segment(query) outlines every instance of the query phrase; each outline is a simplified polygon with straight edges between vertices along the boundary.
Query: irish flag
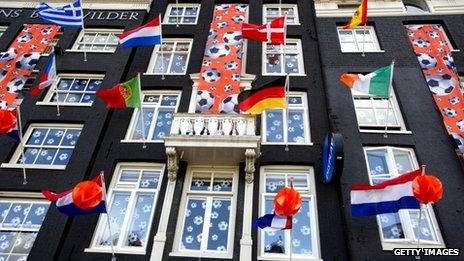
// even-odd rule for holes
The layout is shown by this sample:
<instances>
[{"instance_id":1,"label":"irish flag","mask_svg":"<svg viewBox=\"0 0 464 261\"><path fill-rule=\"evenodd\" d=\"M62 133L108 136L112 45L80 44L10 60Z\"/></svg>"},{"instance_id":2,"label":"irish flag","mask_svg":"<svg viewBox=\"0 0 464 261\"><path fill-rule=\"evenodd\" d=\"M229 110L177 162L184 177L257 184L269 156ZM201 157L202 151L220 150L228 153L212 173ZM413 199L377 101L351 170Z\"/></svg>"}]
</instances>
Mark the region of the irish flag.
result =
<instances>
[{"instance_id":1,"label":"irish flag","mask_svg":"<svg viewBox=\"0 0 464 261\"><path fill-rule=\"evenodd\" d=\"M102 99L106 104L107 108L141 108L140 90L141 90L140 78L141 77L137 76L123 83L119 83L110 89L101 89L96 92L96 95Z\"/></svg>"},{"instance_id":2,"label":"irish flag","mask_svg":"<svg viewBox=\"0 0 464 261\"><path fill-rule=\"evenodd\" d=\"M342 83L343 83L351 89L362 93L380 97L388 97L393 74L393 69L394 65L392 62L392 65L384 67L378 69L373 72L366 75L358 74L350 74L346 73L341 75L340 79Z\"/></svg>"}]
</instances>

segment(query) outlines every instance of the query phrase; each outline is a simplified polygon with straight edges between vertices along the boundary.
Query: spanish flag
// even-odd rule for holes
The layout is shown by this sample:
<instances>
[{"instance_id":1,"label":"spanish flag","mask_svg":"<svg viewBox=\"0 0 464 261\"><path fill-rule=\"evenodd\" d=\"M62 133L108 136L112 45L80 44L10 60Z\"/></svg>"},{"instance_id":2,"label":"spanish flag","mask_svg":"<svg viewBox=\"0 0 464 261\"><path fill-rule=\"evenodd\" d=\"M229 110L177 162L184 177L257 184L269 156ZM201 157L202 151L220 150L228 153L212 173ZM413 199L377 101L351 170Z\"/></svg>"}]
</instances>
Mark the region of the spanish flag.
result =
<instances>
[{"instance_id":1,"label":"spanish flag","mask_svg":"<svg viewBox=\"0 0 464 261\"><path fill-rule=\"evenodd\" d=\"M244 114L250 114L254 115L261 114L264 110L268 109L277 108L285 108L286 106L285 87L286 89L286 77L281 77L276 80L269 83L256 90L249 90L241 92L238 97L238 104L240 111Z\"/></svg>"},{"instance_id":2,"label":"spanish flag","mask_svg":"<svg viewBox=\"0 0 464 261\"><path fill-rule=\"evenodd\" d=\"M360 6L359 6L348 24L343 27L343 29L350 29L359 25L366 25L367 21L367 4L368 6L367 0L362 0L362 2Z\"/></svg>"}]
</instances>

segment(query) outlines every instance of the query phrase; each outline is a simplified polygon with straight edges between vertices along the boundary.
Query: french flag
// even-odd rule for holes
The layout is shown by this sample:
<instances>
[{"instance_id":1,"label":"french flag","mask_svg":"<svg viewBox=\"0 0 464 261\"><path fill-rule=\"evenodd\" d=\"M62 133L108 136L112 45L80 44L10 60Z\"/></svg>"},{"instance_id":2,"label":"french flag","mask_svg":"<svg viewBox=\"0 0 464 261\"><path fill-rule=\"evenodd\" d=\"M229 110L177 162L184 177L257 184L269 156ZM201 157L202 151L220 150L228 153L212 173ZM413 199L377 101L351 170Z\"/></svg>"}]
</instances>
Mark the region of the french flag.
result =
<instances>
[{"instance_id":1,"label":"french flag","mask_svg":"<svg viewBox=\"0 0 464 261\"><path fill-rule=\"evenodd\" d=\"M161 32L161 28L160 17L158 17L149 22L144 25L118 35L119 42L123 47L128 48L138 46L148 46L160 44L162 39Z\"/></svg>"},{"instance_id":2,"label":"french flag","mask_svg":"<svg viewBox=\"0 0 464 261\"><path fill-rule=\"evenodd\" d=\"M45 67L40 79L38 86L37 86L31 90L30 94L34 96L35 96L39 95L42 90L52 85L57 75L56 66L56 62L55 53L51 53L47 64Z\"/></svg>"},{"instance_id":3,"label":"french flag","mask_svg":"<svg viewBox=\"0 0 464 261\"><path fill-rule=\"evenodd\" d=\"M292 217L288 216L283 216L275 214L267 214L261 217L260 217L254 221L254 225L266 231L274 231L286 229L291 229L292 227Z\"/></svg>"},{"instance_id":4,"label":"french flag","mask_svg":"<svg viewBox=\"0 0 464 261\"><path fill-rule=\"evenodd\" d=\"M420 207L419 201L414 197L412 185L414 179L422 174L422 170L418 169L401 175L397 177L372 186L367 184L358 184L353 186L351 192L351 208L352 216L368 216L386 213L394 213L399 211L399 209L419 209Z\"/></svg>"},{"instance_id":5,"label":"french flag","mask_svg":"<svg viewBox=\"0 0 464 261\"><path fill-rule=\"evenodd\" d=\"M74 216L86 214L106 213L106 204L105 199L106 197L103 173L102 173L91 180L79 183L75 188L61 193L56 194L47 190L43 190L42 193L49 201L56 201L56 205L59 211L69 216Z\"/></svg>"}]
</instances>

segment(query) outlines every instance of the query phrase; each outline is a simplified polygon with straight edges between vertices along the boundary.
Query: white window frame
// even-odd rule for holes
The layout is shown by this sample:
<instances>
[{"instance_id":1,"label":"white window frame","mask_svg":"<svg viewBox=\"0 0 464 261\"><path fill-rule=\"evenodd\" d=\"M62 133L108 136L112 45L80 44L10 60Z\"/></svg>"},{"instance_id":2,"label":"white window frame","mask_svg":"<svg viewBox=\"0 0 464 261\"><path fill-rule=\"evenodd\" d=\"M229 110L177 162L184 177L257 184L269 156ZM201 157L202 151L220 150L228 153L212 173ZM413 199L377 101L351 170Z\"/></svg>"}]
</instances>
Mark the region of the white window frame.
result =
<instances>
[{"instance_id":1,"label":"white window frame","mask_svg":"<svg viewBox=\"0 0 464 261\"><path fill-rule=\"evenodd\" d=\"M171 67L172 63L172 59L171 59L170 59L166 73L158 73L154 72L157 57L160 52L161 54L160 49L161 45L156 45L153 50L147 70L147 72L143 74L146 75L184 75L187 73L188 69L190 56L192 51L193 43L193 39L187 38L165 38L164 37L162 45L163 44L167 42L173 42L177 45L178 42L187 42L191 45L189 45L189 49L186 60L186 68L184 73L167 73ZM171 58L174 52L163 52L163 55L167 54L167 53L171 54Z\"/></svg>"},{"instance_id":2,"label":"white window frame","mask_svg":"<svg viewBox=\"0 0 464 261\"><path fill-rule=\"evenodd\" d=\"M288 54L297 54L298 61L298 65L300 69L300 73L289 73L289 76L306 76L305 72L304 59L304 54L302 48L302 43L300 39L286 39L286 42L289 43L295 44L296 42L297 50L295 53L285 53ZM268 43L263 42L262 45L262 75L265 76L282 76L286 75L285 70L285 63L281 63L281 73L269 73L266 71L267 59L266 55L267 53L267 45ZM282 49L279 55L283 56L283 54Z\"/></svg>"},{"instance_id":3,"label":"white window frame","mask_svg":"<svg viewBox=\"0 0 464 261\"><path fill-rule=\"evenodd\" d=\"M2 163L0 167L3 168L16 168L37 169L66 170L67 165L63 166L59 165L52 165L30 164L26 164L16 163L20 159L22 154L21 150L24 149L22 145L18 145L13 155L10 159L8 163ZM82 133L84 125L80 124L71 124L49 123L35 123L30 125L26 131L23 136L23 142L25 145L32 133L33 129L38 128L66 128L81 129ZM73 149L73 155L76 148L75 145L72 149Z\"/></svg>"},{"instance_id":4,"label":"white window frame","mask_svg":"<svg viewBox=\"0 0 464 261\"><path fill-rule=\"evenodd\" d=\"M302 198L310 198L313 216L311 216L311 235L316 235L312 243L312 248L314 251L314 255L316 258L309 257L304 255L300 255L292 254L292 260L322 260L320 254L321 253L320 246L320 238L319 234L316 192L316 188L314 168L309 166L274 165L266 165L260 167L259 202L259 212L258 216L262 216L270 213L266 213L265 208L265 198L273 195L277 193L266 193L266 175L271 174L285 174L286 178L291 177L293 173L299 175L303 174L307 177L309 188L305 190L296 188L301 194ZM258 228L258 240L257 244L258 250L258 260L287 260L290 255L268 253L264 253L262 245L264 234L262 230ZM291 230L285 230L286 239L285 242L285 250L290 248L289 236Z\"/></svg>"},{"instance_id":5,"label":"white window frame","mask_svg":"<svg viewBox=\"0 0 464 261\"><path fill-rule=\"evenodd\" d=\"M343 29L343 26L337 26L337 34L339 42L341 52L344 53L360 53L364 51L362 51L362 43L358 43L357 40L355 31L365 31L363 30L369 31L370 34L374 44L376 48L376 50L365 50L364 52L366 53L374 53L385 52L385 51L381 49L379 41L375 31L375 27L373 26L366 26L366 28L364 28L364 26L360 27L356 27L352 29ZM341 31L351 31L356 45L359 50L357 51L349 51L343 50L340 34Z\"/></svg>"},{"instance_id":6,"label":"white window frame","mask_svg":"<svg viewBox=\"0 0 464 261\"><path fill-rule=\"evenodd\" d=\"M126 246L122 245L124 240L120 240L119 244L114 246L114 251L119 254L140 255L147 255L147 247L152 239L151 236L151 229L155 220L153 219L156 211L157 201L159 197L165 170L165 164L140 162L126 162L117 164L108 189L107 200L108 198L107 207L111 206L111 202L109 202L115 190L119 192L129 192L131 193L129 202L126 209L134 210L136 203L136 192L147 192L147 189L138 188L136 184L126 183L120 182L117 184L123 170L127 169L146 170L155 170L160 171L158 186L156 190L154 199L153 210L150 216L150 221L147 225L147 233L148 233L146 245L142 247ZM111 246L102 246L98 244L99 237L108 226L106 213L100 215L91 240L90 246L84 250L84 252L105 253L112 253ZM121 227L121 233L119 238L125 237L129 227L131 219L126 217ZM148 192L153 194L153 189L149 189Z\"/></svg>"},{"instance_id":7,"label":"white window frame","mask_svg":"<svg viewBox=\"0 0 464 261\"><path fill-rule=\"evenodd\" d=\"M123 32L124 31L120 29L102 28L85 28L85 30L80 30L79 34L75 41L71 49L68 49L65 51L70 52L77 52L98 53L114 53L116 52L118 47L119 47L119 43L114 44L115 48L116 47L115 51L103 50L81 50L77 48L81 45L85 45L84 44L80 42L83 40L84 34L95 33L112 33L116 35L117 35Z\"/></svg>"},{"instance_id":8,"label":"white window frame","mask_svg":"<svg viewBox=\"0 0 464 261\"><path fill-rule=\"evenodd\" d=\"M294 15L292 16L296 22L291 24L287 23L287 25L300 25L299 17L298 8L297 4L281 4L283 5L275 4L264 4L263 7L263 24L267 23L267 17L268 19L267 13L267 9L270 8L275 8L279 9L280 16L284 16L284 14L282 14L282 10L281 7L284 8L292 8L294 11ZM277 18L278 16L274 17L272 18Z\"/></svg>"},{"instance_id":9,"label":"white window frame","mask_svg":"<svg viewBox=\"0 0 464 261\"><path fill-rule=\"evenodd\" d=\"M164 13L163 24L168 25L177 25L175 24L182 25L197 25L201 7L201 5L200 4L188 3L180 3L178 4L168 4L168 6L166 12ZM185 23L181 22L181 21L185 14L174 16L172 17L177 17L177 18L179 22L177 23L169 23L169 19L171 16L169 15L172 9L181 8L187 8L191 7L196 7L197 9L197 13L195 19L195 23ZM192 16L187 16L190 17L194 17Z\"/></svg>"},{"instance_id":10,"label":"white window frame","mask_svg":"<svg viewBox=\"0 0 464 261\"><path fill-rule=\"evenodd\" d=\"M412 134L412 132L407 130L398 101L397 100L395 92L391 86L390 97L389 101L390 103L390 110L392 108L398 122L397 126L388 125L387 132L389 133ZM385 125L360 125L355 103L356 98L368 98L371 100L377 100L381 99L383 100L387 100L387 98L381 98L370 95L365 94L354 91L352 91L352 99L358 124L358 128L360 132L373 133L385 133ZM376 107L372 107L376 116L377 120L377 111Z\"/></svg>"},{"instance_id":11,"label":"white window frame","mask_svg":"<svg viewBox=\"0 0 464 261\"><path fill-rule=\"evenodd\" d=\"M75 80L98 80L103 81L105 74L72 74L64 73L62 74L58 74L56 78L53 82L51 86L47 89L47 93L42 101L38 101L35 105L51 105L56 106L57 102L52 102L52 97L56 94L56 90L59 83L61 79L67 79L71 78ZM91 107L94 103L79 103L73 102L75 103L65 102L59 102L58 105L61 106L70 106L87 107ZM59 95L67 95L70 91L59 91ZM83 93L81 94L90 93L94 93L96 92L76 91L78 93Z\"/></svg>"},{"instance_id":12,"label":"white window frame","mask_svg":"<svg viewBox=\"0 0 464 261\"><path fill-rule=\"evenodd\" d=\"M225 258L229 259L233 257L234 249L235 224L236 216L238 183L239 175L238 167L224 166L191 165L187 168L186 177L185 176L182 196L180 201L179 214L177 220L177 224L173 243L172 252L168 254L171 256L181 256L209 258ZM185 212L183 211L190 195L205 197L207 198L218 197L222 195L231 199L231 206L229 222L229 226L228 249L227 253L220 253L212 251L182 250L179 249L184 225ZM219 192L215 191L209 192L197 191L191 192L190 187L194 172L225 173L233 173L233 182L232 180L233 187L231 192ZM210 221L211 210L207 208L205 210L205 223ZM208 237L202 237L206 239L206 243Z\"/></svg>"},{"instance_id":13,"label":"white window frame","mask_svg":"<svg viewBox=\"0 0 464 261\"><path fill-rule=\"evenodd\" d=\"M44 220L41 225L37 230L33 229L3 229L0 231L13 231L24 232L24 231L28 232L28 231L40 233L41 226L46 222L46 217L47 213L50 208L50 201L46 200L41 193L32 192L14 191L0 191L0 200L8 202L31 203L39 203L48 204L49 208L45 214L44 212ZM30 252L31 251L26 255L29 256Z\"/></svg>"},{"instance_id":14,"label":"white window frame","mask_svg":"<svg viewBox=\"0 0 464 261\"><path fill-rule=\"evenodd\" d=\"M311 128L309 113L309 108L307 96L307 92L290 92L289 97L293 96L297 96L302 98L302 105L289 104L289 108L299 109L303 109L305 118L304 121L306 131L305 136L305 143L297 143L289 142L288 145L291 146L299 146L303 145L304 146L313 145L311 138L311 131L310 126ZM288 138L288 131L287 112L286 114L287 108L281 109L283 112L283 122L284 126L283 130L284 142L270 142L266 141L266 117L267 111L263 111L261 118L261 127L262 145L285 145Z\"/></svg>"},{"instance_id":15,"label":"white window frame","mask_svg":"<svg viewBox=\"0 0 464 261\"><path fill-rule=\"evenodd\" d=\"M7 26L0 26L0 31L1 35L0 33L0 38L1 38L8 28Z\"/></svg>"},{"instance_id":16,"label":"white window frame","mask_svg":"<svg viewBox=\"0 0 464 261\"><path fill-rule=\"evenodd\" d=\"M125 138L120 142L125 143L164 143L163 139L158 140L148 139L144 141L142 140L135 140L131 139L132 133L136 127L137 121L137 117L139 113L140 109L139 108L135 108L132 114L131 120L126 132ZM143 100L145 95L161 95L176 96L178 97L177 102L175 109L173 113L177 113L181 100L181 91L169 90L159 90L155 91L151 90L149 91L142 91L141 98ZM157 119L157 116L159 111L161 99L159 105L153 106L151 105L147 107L142 108L156 108L156 115L153 116L153 119ZM147 130L148 132L147 138L152 136L155 128L155 126L150 126L150 130ZM156 120L154 124L156 126ZM143 101L142 105L143 106Z\"/></svg>"},{"instance_id":17,"label":"white window frame","mask_svg":"<svg viewBox=\"0 0 464 261\"><path fill-rule=\"evenodd\" d=\"M410 235L413 230L412 225L410 221L409 214L398 212L400 216L403 229L405 235L405 239L384 239L379 215L376 216L378 230L381 243L383 250L392 250L395 248L408 248L417 247L417 240L411 239ZM388 154L388 164L395 163L393 150L402 151L410 154L411 156L414 169L418 169L419 165L413 149L411 148L407 148L387 146L382 146L376 147L367 146L363 147L369 181L372 185L372 177L370 173L369 163L367 155L367 151L373 150L386 149ZM436 243L424 240L420 240L421 246L423 248L441 248L445 247L444 241L432 207L429 203L428 205L422 207L422 211L427 213L430 218L430 221L435 231L438 242ZM395 167L389 165L389 175L395 177L400 175Z\"/></svg>"}]
</instances>

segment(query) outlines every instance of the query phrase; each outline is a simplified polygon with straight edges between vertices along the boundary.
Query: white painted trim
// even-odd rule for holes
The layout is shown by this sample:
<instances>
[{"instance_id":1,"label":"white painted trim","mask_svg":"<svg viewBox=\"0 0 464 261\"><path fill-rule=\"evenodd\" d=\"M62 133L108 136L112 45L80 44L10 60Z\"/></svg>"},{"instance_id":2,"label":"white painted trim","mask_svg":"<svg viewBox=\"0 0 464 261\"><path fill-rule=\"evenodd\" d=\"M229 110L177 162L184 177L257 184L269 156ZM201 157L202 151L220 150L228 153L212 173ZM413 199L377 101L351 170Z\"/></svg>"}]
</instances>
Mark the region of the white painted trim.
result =
<instances>
[{"instance_id":1,"label":"white painted trim","mask_svg":"<svg viewBox=\"0 0 464 261\"><path fill-rule=\"evenodd\" d=\"M156 59L158 55L161 45L156 45L153 49L153 51L150 57L149 64L145 73L142 74L147 75L185 75L187 72L189 64L189 61L193 45L193 39L189 38L164 38L163 37L162 42L163 46L166 42L172 42L177 46L178 42L188 42L189 44L189 48L187 56L185 63L185 72L183 73L168 73L169 69L171 68L172 60L170 58L169 63L166 69L166 73L155 73L154 71L156 63ZM177 51L173 50L172 52L163 51L161 55L171 55L176 52L185 53L185 51Z\"/></svg>"},{"instance_id":2,"label":"white painted trim","mask_svg":"<svg viewBox=\"0 0 464 261\"><path fill-rule=\"evenodd\" d=\"M262 23L264 24L267 23L266 18L267 20L266 8L279 8L279 12L281 13L281 8L279 7L288 8L292 8L294 11L294 17L296 21L295 23L291 24L287 23L288 26L296 26L301 25L300 22L298 8L297 4L281 4L283 5L275 4L263 4L262 9L262 14L263 19Z\"/></svg>"},{"instance_id":3,"label":"white painted trim","mask_svg":"<svg viewBox=\"0 0 464 261\"><path fill-rule=\"evenodd\" d=\"M362 53L363 51L360 47L359 45L363 46L362 45L362 43L358 43L358 41L356 35L356 31L368 31L370 36L371 36L372 40L371 42L375 45L375 50L364 50L365 53L381 53L385 52L385 51L381 49L379 41L376 34L375 27L373 26L359 27L360 26L350 29L343 29L343 26L337 26L337 34L339 41L340 49L342 53ZM342 43L340 35L340 31L351 31L354 41L354 43L358 49L362 50L356 51L349 51L343 50L342 45Z\"/></svg>"},{"instance_id":4,"label":"white painted trim","mask_svg":"<svg viewBox=\"0 0 464 261\"><path fill-rule=\"evenodd\" d=\"M42 193L38 192L34 192L16 191L0 191L0 197L6 199L11 198L12 200L20 198L33 199L45 199L45 198Z\"/></svg>"},{"instance_id":5,"label":"white painted trim","mask_svg":"<svg viewBox=\"0 0 464 261\"><path fill-rule=\"evenodd\" d=\"M119 44L110 44L117 48L113 51L105 50L82 50L78 49L79 45L83 45L85 44L80 42L83 38L85 34L94 33L108 33L119 34L123 32L123 30L122 29L100 28L85 28L85 30L80 30L79 34L75 41L70 49L66 49L66 52L76 52L83 53L81 52L98 53L106 53L110 54L115 53L117 49L119 46ZM100 44L98 45L107 45L104 43ZM90 44L86 46L90 46Z\"/></svg>"},{"instance_id":6,"label":"white painted trim","mask_svg":"<svg viewBox=\"0 0 464 261\"><path fill-rule=\"evenodd\" d=\"M162 24L165 25L197 25L199 16L201 10L201 6L200 4L188 3L181 3L177 4L173 3L169 3L165 12L163 15L163 19ZM175 9L176 7L180 8L197 7L197 13L195 19L195 23L182 23L181 21L183 17L186 17L183 15L177 15L179 22L177 23L168 23L168 20L170 16L168 15L172 9ZM194 17L192 16L186 16L188 17Z\"/></svg>"},{"instance_id":7,"label":"white painted trim","mask_svg":"<svg viewBox=\"0 0 464 261\"><path fill-rule=\"evenodd\" d=\"M299 71L298 73L289 73L289 77L298 76L306 76L305 72L304 57L304 52L303 52L301 39L289 38L291 39L286 39L286 43L289 44L291 43L294 44L296 43L297 49L297 51L293 53L285 52L285 55L293 54L297 54L298 61ZM262 68L261 73L262 71L262 76L285 76L285 63L281 63L281 73L268 73L266 70L267 61L266 56L267 51L266 50L266 45L269 43L263 42L262 45ZM285 56L284 58L282 50L277 54L282 56L282 61L285 61Z\"/></svg>"}]
</instances>

